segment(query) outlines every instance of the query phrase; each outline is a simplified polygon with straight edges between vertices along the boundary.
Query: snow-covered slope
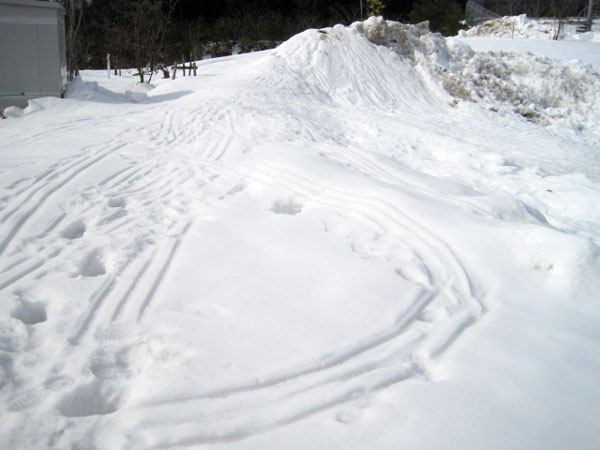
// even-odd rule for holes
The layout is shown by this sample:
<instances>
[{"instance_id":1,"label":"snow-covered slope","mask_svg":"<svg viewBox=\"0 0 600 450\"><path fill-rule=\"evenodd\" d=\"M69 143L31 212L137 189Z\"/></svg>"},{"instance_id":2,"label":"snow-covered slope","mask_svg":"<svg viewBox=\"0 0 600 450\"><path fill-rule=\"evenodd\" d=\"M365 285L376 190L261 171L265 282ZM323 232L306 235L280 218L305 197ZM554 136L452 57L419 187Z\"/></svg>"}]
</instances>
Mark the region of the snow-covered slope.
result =
<instances>
[{"instance_id":1,"label":"snow-covered slope","mask_svg":"<svg viewBox=\"0 0 600 450\"><path fill-rule=\"evenodd\" d=\"M273 51L200 62L199 76L156 81L154 88L135 86L133 77L105 79L104 72L87 72L72 85L66 100L39 99L23 112L11 109L0 125L0 399L4 412L0 426L0 441L5 448L158 448L183 447L280 449L331 448L565 448L592 448L598 437L597 403L599 255L600 227L597 92L581 99L571 92L559 93L571 110L562 117L535 92L569 83L598 82L592 68L512 55L478 55L463 45L426 32L373 18L363 24L302 32ZM510 98L500 98L493 82L476 84L473 77L485 71L472 60L502 68L503 89L520 92L545 121L528 121ZM561 77L569 69L582 77Z\"/></svg>"}]
</instances>

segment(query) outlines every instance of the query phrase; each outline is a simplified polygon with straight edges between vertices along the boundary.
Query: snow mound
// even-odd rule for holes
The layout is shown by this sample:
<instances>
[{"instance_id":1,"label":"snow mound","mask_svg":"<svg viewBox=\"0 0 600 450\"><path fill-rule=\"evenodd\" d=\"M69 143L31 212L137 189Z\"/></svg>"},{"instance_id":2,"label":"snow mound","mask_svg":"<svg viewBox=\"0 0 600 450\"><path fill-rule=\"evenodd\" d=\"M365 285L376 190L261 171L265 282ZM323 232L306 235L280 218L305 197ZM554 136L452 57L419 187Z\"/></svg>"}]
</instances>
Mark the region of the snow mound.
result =
<instances>
[{"instance_id":1,"label":"snow mound","mask_svg":"<svg viewBox=\"0 0 600 450\"><path fill-rule=\"evenodd\" d=\"M600 33L597 31L589 31L591 32L580 33L573 36L573 40L592 42L596 43L600 43Z\"/></svg>"},{"instance_id":2,"label":"snow mound","mask_svg":"<svg viewBox=\"0 0 600 450\"><path fill-rule=\"evenodd\" d=\"M550 18L533 19L523 14L518 16L507 16L487 21L482 23L467 30L461 30L458 34L462 37L491 37L506 38L529 39L541 39L545 40L554 38L558 30L558 20ZM564 23L557 38L561 40L581 40L595 42L600 42L600 34L596 25L593 25L592 31L585 33L578 33L576 20L570 23Z\"/></svg>"},{"instance_id":3,"label":"snow mound","mask_svg":"<svg viewBox=\"0 0 600 450\"><path fill-rule=\"evenodd\" d=\"M424 107L437 102L423 77L419 75L415 66L410 59L405 58L387 48L373 45L365 36L361 29L355 26L347 27L338 25L332 28L311 29L296 35L272 51L262 71L269 87L278 87L284 91L309 95L319 103L333 103L339 105L355 106L378 110L410 108L420 105Z\"/></svg>"},{"instance_id":4,"label":"snow mound","mask_svg":"<svg viewBox=\"0 0 600 450\"><path fill-rule=\"evenodd\" d=\"M552 37L556 29L556 24L551 19L542 20L530 19L524 14L517 16L507 16L486 21L467 30L460 30L460 36L479 37L489 37L528 38L543 38L548 39Z\"/></svg>"},{"instance_id":5,"label":"snow mound","mask_svg":"<svg viewBox=\"0 0 600 450\"><path fill-rule=\"evenodd\" d=\"M97 82L93 81L84 82L80 77L75 77L69 84L65 97L71 99L80 100L95 101L105 103L122 103L126 102L141 103L147 99L147 93L155 87L153 85L144 83L135 83L121 93L99 86Z\"/></svg>"},{"instance_id":6,"label":"snow mound","mask_svg":"<svg viewBox=\"0 0 600 450\"><path fill-rule=\"evenodd\" d=\"M579 130L586 129L598 130L600 119L600 77L592 68L576 61L562 62L526 54L498 52L478 53L465 44L430 32L427 22L411 25L385 20L380 17L372 17L366 21L355 23L348 27L339 26L318 30L309 30L293 37L271 53L275 66L268 69L279 79L270 81L269 86L276 86L296 92L300 91L313 96L317 102L332 102L380 110L417 107L430 108L434 105L450 104L454 106L460 101L475 102L492 111L504 114L516 113L531 121L545 125L561 121ZM515 18L526 24L526 17Z\"/></svg>"}]
</instances>

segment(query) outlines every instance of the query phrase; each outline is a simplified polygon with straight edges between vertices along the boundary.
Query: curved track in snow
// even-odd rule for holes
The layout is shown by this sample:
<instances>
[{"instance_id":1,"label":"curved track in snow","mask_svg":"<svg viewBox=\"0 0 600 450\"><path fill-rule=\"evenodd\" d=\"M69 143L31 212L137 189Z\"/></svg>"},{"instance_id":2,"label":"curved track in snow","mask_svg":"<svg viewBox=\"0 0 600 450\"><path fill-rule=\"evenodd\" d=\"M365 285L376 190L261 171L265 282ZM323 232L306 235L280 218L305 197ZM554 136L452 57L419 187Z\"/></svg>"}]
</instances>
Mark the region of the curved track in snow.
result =
<instances>
[{"instance_id":1,"label":"curved track in snow","mask_svg":"<svg viewBox=\"0 0 600 450\"><path fill-rule=\"evenodd\" d=\"M471 272L459 239L446 231L471 223L517 221L549 227L542 213L518 200L502 198L491 208L489 198L477 191L479 171L488 175L492 187L494 174L519 169L509 155L472 158L473 179L453 181L453 158L485 148L489 136L469 135L470 125L433 81L393 52L375 46L360 35L337 28L325 33L315 30L299 35L273 52L200 64L200 77L161 82L144 104L127 103L119 93L123 81L112 80L112 94L84 84L64 103L48 101L2 130L0 188L0 287L4 307L0 321L0 399L9 413L0 437L8 447L46 448L81 444L101 448L161 448L232 442L282 427L318 413L332 411L338 423L352 422L354 413L342 409L404 380L435 378L436 363L485 310L485 284ZM421 137L447 144L445 169L428 167L427 157L411 157L426 150Z\"/></svg>"}]
</instances>

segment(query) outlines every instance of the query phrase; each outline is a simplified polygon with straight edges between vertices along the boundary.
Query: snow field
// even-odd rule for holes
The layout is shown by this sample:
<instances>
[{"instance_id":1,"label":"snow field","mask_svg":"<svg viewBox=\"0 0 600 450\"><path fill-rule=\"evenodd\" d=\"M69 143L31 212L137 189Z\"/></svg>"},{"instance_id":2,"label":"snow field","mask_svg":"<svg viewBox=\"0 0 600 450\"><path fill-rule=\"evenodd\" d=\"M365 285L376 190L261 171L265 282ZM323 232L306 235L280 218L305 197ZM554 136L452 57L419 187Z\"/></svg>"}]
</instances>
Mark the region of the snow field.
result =
<instances>
[{"instance_id":1,"label":"snow field","mask_svg":"<svg viewBox=\"0 0 600 450\"><path fill-rule=\"evenodd\" d=\"M460 44L372 19L366 24L303 32L273 51L200 62L199 76L156 81L154 89L135 87L133 78L105 80L103 72L85 72L64 101L43 98L0 124L0 306L0 401L5 407L0 440L7 448L160 448L181 447L236 448L471 448L592 447L598 436L595 379L598 365L597 294L600 290L597 129L598 103L594 93L584 102L567 92L562 98L572 110L561 118L540 100L534 106L549 121L546 127L514 113L514 106L487 86L478 104L451 96L438 69L444 67L468 80L479 70L470 60L488 61L493 67L522 64L524 80L509 79L503 87L531 96L567 69L580 73L582 83L598 78L591 68L515 55L477 55Z\"/></svg>"}]
</instances>

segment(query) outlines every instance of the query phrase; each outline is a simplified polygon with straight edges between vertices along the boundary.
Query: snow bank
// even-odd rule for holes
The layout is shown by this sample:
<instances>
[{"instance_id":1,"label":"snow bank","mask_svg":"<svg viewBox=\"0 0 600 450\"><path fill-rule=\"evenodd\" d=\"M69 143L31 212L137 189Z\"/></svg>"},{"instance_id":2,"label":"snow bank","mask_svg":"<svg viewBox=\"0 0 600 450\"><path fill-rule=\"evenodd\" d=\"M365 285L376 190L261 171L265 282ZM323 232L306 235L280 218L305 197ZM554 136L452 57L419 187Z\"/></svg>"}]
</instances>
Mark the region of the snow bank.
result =
<instances>
[{"instance_id":1,"label":"snow bank","mask_svg":"<svg viewBox=\"0 0 600 450\"><path fill-rule=\"evenodd\" d=\"M461 30L458 35L473 37L489 37L528 38L534 38L551 39L556 30L557 24L554 20L548 19L542 20L530 19L524 14L517 16L507 16L486 21L467 30Z\"/></svg>"},{"instance_id":2,"label":"snow bank","mask_svg":"<svg viewBox=\"0 0 600 450\"><path fill-rule=\"evenodd\" d=\"M600 76L591 67L575 61L562 62L526 54L498 52L479 53L457 40L446 39L439 34L429 32L428 24L408 25L373 17L364 22L359 22L347 27L340 26L319 30L309 30L294 37L272 52L271 58L275 60L265 71L271 74L279 74L272 84L281 86L283 90L299 90L312 95L319 102L334 102L382 110L419 107L430 108L434 105L455 104L460 101L475 102L492 111L502 114L516 114L540 124L565 123L577 130L600 130ZM512 18L527 26L526 17Z\"/></svg>"},{"instance_id":3,"label":"snow bank","mask_svg":"<svg viewBox=\"0 0 600 450\"><path fill-rule=\"evenodd\" d=\"M331 103L362 107L374 110L395 110L399 108L424 107L440 102L439 98L435 99L427 85L427 81L420 76L413 62L383 47L374 46L356 27L337 26L318 30L308 30L293 37L272 51L269 58L261 69L271 86L277 86L283 91L301 92L312 97L317 103Z\"/></svg>"},{"instance_id":4,"label":"snow bank","mask_svg":"<svg viewBox=\"0 0 600 450\"><path fill-rule=\"evenodd\" d=\"M151 84L135 82L131 83L127 88L120 90L112 90L99 86L98 82L94 81L83 81L81 77L77 77L69 83L65 97L71 99L80 100L95 101L105 103L121 103L126 102L141 103L147 99L147 95L155 86Z\"/></svg>"},{"instance_id":5,"label":"snow bank","mask_svg":"<svg viewBox=\"0 0 600 450\"><path fill-rule=\"evenodd\" d=\"M524 14L517 16L507 16L487 21L482 23L467 30L460 30L459 35L465 37L494 37L515 38L538 39L553 39L558 29L559 24L557 20L552 18L545 18L537 19L529 18ZM576 23L564 23L558 37L560 40L590 40L596 42L600 41L600 31L596 25L593 25L592 31L585 33L577 33L577 27Z\"/></svg>"},{"instance_id":6,"label":"snow bank","mask_svg":"<svg viewBox=\"0 0 600 450\"><path fill-rule=\"evenodd\" d=\"M600 43L600 33L597 31L591 31L589 32L576 34L572 36L573 40L585 41L590 42Z\"/></svg>"}]
</instances>

